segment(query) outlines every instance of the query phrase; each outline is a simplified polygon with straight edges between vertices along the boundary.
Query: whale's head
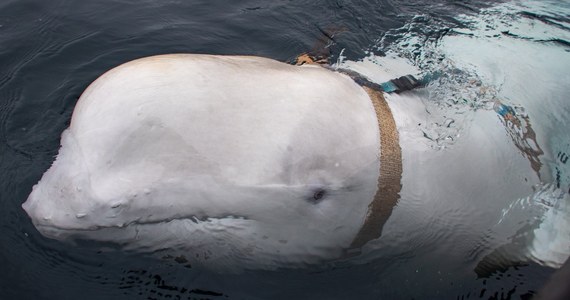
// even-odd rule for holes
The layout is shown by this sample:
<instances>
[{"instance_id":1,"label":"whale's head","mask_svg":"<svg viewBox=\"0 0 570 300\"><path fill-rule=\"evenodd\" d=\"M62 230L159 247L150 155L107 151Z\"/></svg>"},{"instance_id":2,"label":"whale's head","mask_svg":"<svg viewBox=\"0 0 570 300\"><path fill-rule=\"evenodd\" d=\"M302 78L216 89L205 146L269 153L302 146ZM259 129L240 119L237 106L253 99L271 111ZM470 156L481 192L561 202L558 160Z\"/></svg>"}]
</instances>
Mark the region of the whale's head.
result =
<instances>
[{"instance_id":1,"label":"whale's head","mask_svg":"<svg viewBox=\"0 0 570 300\"><path fill-rule=\"evenodd\" d=\"M217 164L200 166L201 162L195 162L195 169L186 165L192 158L172 150L183 159L170 162L166 157L168 152L156 152L140 165L122 164L126 158L121 158L121 166L100 166L93 168L81 157L82 152L71 132L67 130L63 135L60 153L55 162L33 189L23 207L43 236L64 241L92 240L116 244L125 249L146 252L159 252L167 249L177 255L193 256L208 252L210 257L220 257L227 264L227 257L238 256L241 264L244 257L254 258L256 266L260 263L273 265L277 261L285 263L308 263L339 256L352 242L363 224L376 189L378 174L378 163L376 159L366 161L367 149L357 149L332 155L320 154L304 157L286 159L277 170L264 166L262 175L250 177L246 168L234 169ZM143 151L152 145L139 145L139 150ZM140 154L135 151L127 154L135 157Z\"/></svg>"},{"instance_id":2,"label":"whale's head","mask_svg":"<svg viewBox=\"0 0 570 300\"><path fill-rule=\"evenodd\" d=\"M52 166L33 189L23 207L39 231L47 237L63 240L85 239L115 243L127 249L147 252L171 251L184 256L230 259L241 263L264 262L306 263L337 256L351 244L364 222L377 189L379 170L379 131L375 114L367 94L350 79L320 68L298 68L263 59L242 63L250 58L204 58L167 56L124 65L104 75L88 88L76 106L70 128L62 135L60 152ZM227 69L237 65L250 79L244 84L239 73L235 75ZM212 79L225 78L213 88L203 77ZM259 81L269 81L270 90L259 90ZM187 70L208 70L197 75Z\"/></svg>"}]
</instances>

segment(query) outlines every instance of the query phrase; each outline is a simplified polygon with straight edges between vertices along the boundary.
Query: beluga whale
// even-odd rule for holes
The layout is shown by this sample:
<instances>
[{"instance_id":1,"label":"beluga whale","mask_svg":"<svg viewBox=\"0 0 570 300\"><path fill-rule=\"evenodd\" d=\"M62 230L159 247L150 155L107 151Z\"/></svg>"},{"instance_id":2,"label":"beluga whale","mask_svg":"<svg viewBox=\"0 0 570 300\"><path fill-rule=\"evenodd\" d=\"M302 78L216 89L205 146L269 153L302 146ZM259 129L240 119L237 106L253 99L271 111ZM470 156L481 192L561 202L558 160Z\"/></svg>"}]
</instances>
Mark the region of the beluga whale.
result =
<instances>
[{"instance_id":1,"label":"beluga whale","mask_svg":"<svg viewBox=\"0 0 570 300\"><path fill-rule=\"evenodd\" d=\"M261 57L171 54L137 59L114 68L95 80L82 94L75 107L69 127L61 135L61 147L56 159L33 189L23 207L38 230L46 237L66 241L89 240L112 243L127 251L158 254L162 257L183 257L185 261L213 268L270 269L281 267L299 267L356 256L380 238L391 224L419 224L432 212L445 211L446 204L470 197L466 210L470 212L497 197L519 197L541 180L542 164L535 152L514 157L515 163L504 166L504 158L524 149L507 136L495 111L480 111L480 122L471 126L452 152L435 151L423 141L416 125L426 119L420 95L386 94L387 90L413 88L423 82L412 77L400 77L389 85L375 84L366 75L312 64L292 65ZM422 202L405 202L421 194ZM501 182L493 181L491 177L502 178Z\"/></svg>"}]
</instances>

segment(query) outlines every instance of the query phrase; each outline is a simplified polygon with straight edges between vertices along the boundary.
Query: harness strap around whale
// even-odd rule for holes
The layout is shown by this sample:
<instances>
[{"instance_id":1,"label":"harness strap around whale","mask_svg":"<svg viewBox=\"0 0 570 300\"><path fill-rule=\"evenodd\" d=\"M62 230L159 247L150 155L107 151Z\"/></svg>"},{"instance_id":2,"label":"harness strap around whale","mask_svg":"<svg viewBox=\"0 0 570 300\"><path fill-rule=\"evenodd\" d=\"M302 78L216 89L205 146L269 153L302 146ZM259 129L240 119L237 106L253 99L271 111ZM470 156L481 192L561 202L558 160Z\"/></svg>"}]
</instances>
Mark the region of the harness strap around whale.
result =
<instances>
[{"instance_id":1,"label":"harness strap around whale","mask_svg":"<svg viewBox=\"0 0 570 300\"><path fill-rule=\"evenodd\" d=\"M380 237L384 226L391 214L399 199L399 194L401 190L402 164L402 157L397 128L391 111L383 95L383 91L392 92L406 91L425 84L430 78L418 80L411 76L404 76L382 84L376 84L358 73L347 69L332 68L326 66L326 61L318 61L309 54L305 53L297 57L295 65L312 64L318 64L333 71L339 72L350 77L366 91L373 104L376 113L380 135L380 174L378 180L378 188L372 202L369 204L365 221L357 234L346 251L344 257L349 257L358 254L363 246L369 241Z\"/></svg>"},{"instance_id":2,"label":"harness strap around whale","mask_svg":"<svg viewBox=\"0 0 570 300\"><path fill-rule=\"evenodd\" d=\"M391 214L399 199L399 194L401 190L402 162L402 156L396 124L391 111L381 91L366 86L362 86L370 97L376 113L380 132L380 175L378 181L378 188L373 200L369 205L365 221L359 232L355 237L346 253L349 256L358 254L361 248L369 241L380 237L384 226Z\"/></svg>"}]
</instances>

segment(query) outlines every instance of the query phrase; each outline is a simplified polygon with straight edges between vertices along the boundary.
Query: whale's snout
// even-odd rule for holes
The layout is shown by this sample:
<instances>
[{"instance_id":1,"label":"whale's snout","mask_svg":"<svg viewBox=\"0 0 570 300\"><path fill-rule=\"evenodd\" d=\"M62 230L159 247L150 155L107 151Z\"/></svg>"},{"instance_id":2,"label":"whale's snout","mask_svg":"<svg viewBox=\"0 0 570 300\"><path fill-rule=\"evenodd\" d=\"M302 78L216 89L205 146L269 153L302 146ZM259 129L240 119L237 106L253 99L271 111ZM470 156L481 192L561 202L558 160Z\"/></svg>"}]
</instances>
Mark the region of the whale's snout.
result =
<instances>
[{"instance_id":1,"label":"whale's snout","mask_svg":"<svg viewBox=\"0 0 570 300\"><path fill-rule=\"evenodd\" d=\"M33 188L32 193L28 197L26 201L22 205L22 207L27 214L31 219L35 226L41 225L50 219L48 215L44 213L39 206L39 202L37 199L37 195L36 190L37 184Z\"/></svg>"},{"instance_id":2,"label":"whale's snout","mask_svg":"<svg viewBox=\"0 0 570 300\"><path fill-rule=\"evenodd\" d=\"M22 205L22 207L29 217L36 228L45 236L53 238L59 238L66 231L81 229L88 229L89 225L86 219L87 214L80 211L74 213L69 206L69 202L65 200L76 195L72 195L65 189L48 188L41 182L35 185L27 200Z\"/></svg>"},{"instance_id":3,"label":"whale's snout","mask_svg":"<svg viewBox=\"0 0 570 300\"><path fill-rule=\"evenodd\" d=\"M62 135L62 147L56 159L37 184L33 186L32 190L22 207L31 219L35 227L46 236L59 239L59 233L72 230L92 230L97 224L88 217L96 209L97 203L92 201L93 196L89 187L89 176L83 163L83 157L71 132L67 129Z\"/></svg>"},{"instance_id":4,"label":"whale's snout","mask_svg":"<svg viewBox=\"0 0 570 300\"><path fill-rule=\"evenodd\" d=\"M41 206L39 202L32 200L30 196L27 201L21 206L30 218L33 224L40 233L44 236L51 238L57 239L61 239L63 231L60 227L63 227L61 223L62 223L60 218L54 217L54 215L49 213Z\"/></svg>"}]
</instances>

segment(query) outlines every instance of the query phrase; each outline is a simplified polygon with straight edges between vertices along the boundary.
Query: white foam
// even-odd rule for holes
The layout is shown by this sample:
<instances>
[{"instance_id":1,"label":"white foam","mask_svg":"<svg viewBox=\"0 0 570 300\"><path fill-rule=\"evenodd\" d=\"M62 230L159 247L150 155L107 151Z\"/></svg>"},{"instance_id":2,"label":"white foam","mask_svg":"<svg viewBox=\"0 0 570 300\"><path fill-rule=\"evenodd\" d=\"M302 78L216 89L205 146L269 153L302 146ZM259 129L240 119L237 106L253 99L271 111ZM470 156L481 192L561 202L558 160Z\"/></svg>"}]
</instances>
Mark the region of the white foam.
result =
<instances>
[{"instance_id":1,"label":"white foam","mask_svg":"<svg viewBox=\"0 0 570 300\"><path fill-rule=\"evenodd\" d=\"M367 77L372 81L379 84L404 75L418 75L421 71L411 64L407 59L399 57L394 53L390 53L384 57L371 54L361 60L357 61L342 60L336 64L333 65L334 68L340 68L349 69Z\"/></svg>"}]
</instances>

